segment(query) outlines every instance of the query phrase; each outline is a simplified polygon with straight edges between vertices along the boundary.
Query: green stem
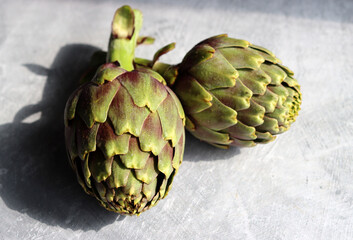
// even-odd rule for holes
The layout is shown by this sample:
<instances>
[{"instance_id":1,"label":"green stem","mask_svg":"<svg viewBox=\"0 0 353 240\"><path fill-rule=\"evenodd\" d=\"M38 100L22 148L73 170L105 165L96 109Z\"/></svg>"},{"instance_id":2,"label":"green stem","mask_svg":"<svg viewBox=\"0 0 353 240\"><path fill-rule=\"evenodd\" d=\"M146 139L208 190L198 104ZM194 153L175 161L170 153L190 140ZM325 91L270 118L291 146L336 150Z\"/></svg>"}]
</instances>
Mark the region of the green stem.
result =
<instances>
[{"instance_id":1,"label":"green stem","mask_svg":"<svg viewBox=\"0 0 353 240\"><path fill-rule=\"evenodd\" d=\"M139 32L142 26L142 16L141 12L128 6L123 6L116 11L113 20L112 25L112 29L108 47L107 62L119 62L120 66L126 70L130 71L134 69L133 61Z\"/></svg>"},{"instance_id":2,"label":"green stem","mask_svg":"<svg viewBox=\"0 0 353 240\"><path fill-rule=\"evenodd\" d=\"M137 65L150 68L157 72L161 75L163 76L167 69L172 66L172 65L160 62L155 62L152 60L145 59L141 58L135 58L134 61Z\"/></svg>"},{"instance_id":3,"label":"green stem","mask_svg":"<svg viewBox=\"0 0 353 240\"><path fill-rule=\"evenodd\" d=\"M151 60L140 58L135 58L134 60L135 64L141 66L149 68L159 73L166 81L169 86L173 86L175 82L178 72L178 65L172 65L161 62L155 62L155 60Z\"/></svg>"}]
</instances>

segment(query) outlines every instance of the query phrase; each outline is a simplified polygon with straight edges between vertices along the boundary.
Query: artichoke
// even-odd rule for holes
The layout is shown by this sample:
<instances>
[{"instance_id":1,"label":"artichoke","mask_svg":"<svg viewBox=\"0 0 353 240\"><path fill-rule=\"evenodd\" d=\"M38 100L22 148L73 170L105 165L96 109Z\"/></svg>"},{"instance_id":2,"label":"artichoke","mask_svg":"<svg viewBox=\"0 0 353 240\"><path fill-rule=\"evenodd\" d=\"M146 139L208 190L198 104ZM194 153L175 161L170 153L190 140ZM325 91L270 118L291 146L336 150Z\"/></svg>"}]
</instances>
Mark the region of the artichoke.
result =
<instances>
[{"instance_id":1,"label":"artichoke","mask_svg":"<svg viewBox=\"0 0 353 240\"><path fill-rule=\"evenodd\" d=\"M87 194L96 197L101 205L109 210L124 214L137 215L155 205L158 201L166 196L171 187L172 181L182 161L185 135L184 130L184 113L180 103L176 96L167 86L163 78L157 73L149 69L143 68L133 69L133 53L137 40L137 36L141 23L141 13L126 6L117 10L112 27L112 36L110 40L107 63L99 67L94 77L89 81L80 86L68 99L65 110L65 131L66 143L70 164L76 173L78 181Z\"/></svg>"},{"instance_id":2,"label":"artichoke","mask_svg":"<svg viewBox=\"0 0 353 240\"><path fill-rule=\"evenodd\" d=\"M166 47L157 53L153 61L148 61L141 59L135 59L140 65L147 65L163 75L168 83L179 98L184 108L186 119L186 128L197 138L218 147L225 148L232 146L253 146L259 143L266 143L274 140L276 135L287 130L297 117L301 102L300 86L293 76L293 72L281 64L281 62L275 55L265 48L253 45L246 41L230 38L226 35L219 35L202 41L189 51L179 65L171 66L156 61L161 54L170 50L173 46Z\"/></svg>"}]
</instances>

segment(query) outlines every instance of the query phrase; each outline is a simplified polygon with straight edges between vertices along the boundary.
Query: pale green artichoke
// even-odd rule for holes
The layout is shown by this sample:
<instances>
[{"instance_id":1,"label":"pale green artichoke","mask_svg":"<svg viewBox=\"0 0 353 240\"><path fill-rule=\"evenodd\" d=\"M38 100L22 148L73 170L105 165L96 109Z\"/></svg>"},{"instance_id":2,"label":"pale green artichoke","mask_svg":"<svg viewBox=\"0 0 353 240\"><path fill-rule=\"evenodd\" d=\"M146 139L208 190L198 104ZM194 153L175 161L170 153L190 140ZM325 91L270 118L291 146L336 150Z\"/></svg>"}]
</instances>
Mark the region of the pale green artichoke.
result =
<instances>
[{"instance_id":1,"label":"pale green artichoke","mask_svg":"<svg viewBox=\"0 0 353 240\"><path fill-rule=\"evenodd\" d=\"M265 48L253 45L246 41L230 38L226 35L219 35L202 41L188 52L181 63L175 66L171 66L156 62L161 52L169 51L168 47L156 54L153 62L140 59L135 60L140 64L149 66L159 72L167 81L182 103L186 116L186 127L193 135L201 140L222 148L227 148L232 145L237 146L253 146L259 143L266 143L273 140L276 135L287 130L297 117L301 102L300 86L293 76L293 72L281 64L281 61Z\"/></svg>"}]
</instances>

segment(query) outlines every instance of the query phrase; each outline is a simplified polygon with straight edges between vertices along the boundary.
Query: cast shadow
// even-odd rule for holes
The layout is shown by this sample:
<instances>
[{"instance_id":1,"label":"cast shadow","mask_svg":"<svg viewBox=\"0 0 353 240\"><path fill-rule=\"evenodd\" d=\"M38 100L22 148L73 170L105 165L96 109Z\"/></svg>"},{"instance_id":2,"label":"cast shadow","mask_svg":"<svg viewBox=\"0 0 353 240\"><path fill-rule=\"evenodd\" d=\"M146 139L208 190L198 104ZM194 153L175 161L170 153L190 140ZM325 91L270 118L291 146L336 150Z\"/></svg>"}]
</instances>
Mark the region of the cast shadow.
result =
<instances>
[{"instance_id":1,"label":"cast shadow","mask_svg":"<svg viewBox=\"0 0 353 240\"><path fill-rule=\"evenodd\" d=\"M77 87L80 76L87 67L92 53L100 49L87 45L77 44L71 44L61 48L56 56L54 61L49 69L35 64L24 64L28 70L38 75L46 76L46 83L43 92L42 100L37 104L25 106L17 112L12 123L0 125L0 196L8 208L19 212L48 225L59 226L66 229L89 231L93 230L97 231L105 226L124 219L124 216L110 212L99 206L97 200L86 195L77 182L76 177L68 163L64 141L64 134L63 113L66 101L73 90ZM189 161L206 161L227 159L240 153L239 148L232 148L228 150L218 149L198 140L187 133L186 146L184 160ZM38 120L32 120L37 116Z\"/></svg>"},{"instance_id":2,"label":"cast shadow","mask_svg":"<svg viewBox=\"0 0 353 240\"><path fill-rule=\"evenodd\" d=\"M0 196L8 208L17 211L46 224L74 230L93 230L97 231L103 227L118 220L123 220L124 216L110 212L101 207L93 197L87 196L76 181L76 177L68 163L64 141L64 134L63 113L66 101L71 92L77 87L79 77L87 66L92 53L98 49L91 46L79 44L72 44L62 47L56 56L54 62L49 69L33 64L24 64L26 68L37 74L47 76L42 98L38 104L25 106L18 111L12 123L0 125ZM35 116L40 116L39 120L30 123L26 123Z\"/></svg>"}]
</instances>

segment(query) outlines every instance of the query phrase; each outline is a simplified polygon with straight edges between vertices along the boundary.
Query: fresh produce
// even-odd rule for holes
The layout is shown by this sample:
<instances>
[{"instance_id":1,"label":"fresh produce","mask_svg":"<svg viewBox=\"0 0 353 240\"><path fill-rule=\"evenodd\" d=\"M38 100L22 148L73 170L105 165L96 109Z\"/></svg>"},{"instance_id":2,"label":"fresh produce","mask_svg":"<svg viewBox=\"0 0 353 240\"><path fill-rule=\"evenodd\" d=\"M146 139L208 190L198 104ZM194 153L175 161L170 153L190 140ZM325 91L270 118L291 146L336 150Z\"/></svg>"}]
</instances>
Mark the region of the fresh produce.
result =
<instances>
[{"instance_id":1,"label":"fresh produce","mask_svg":"<svg viewBox=\"0 0 353 240\"><path fill-rule=\"evenodd\" d=\"M135 49L138 44L152 43L154 38L138 36L142 23L142 13L127 6L123 6L116 11L113 21L111 35L107 52L97 52L92 58L90 67L80 80L82 85L69 97L65 110L65 133L67 150L71 166L76 172L78 181L87 193L97 198L101 205L109 210L124 214L137 215L155 205L158 201L166 196L171 187L173 179L179 168L183 157L185 137L184 126L197 138L220 148L235 146L251 147L259 143L266 143L275 139L276 135L287 131L296 118L301 104L301 95L299 83L293 77L293 72L286 67L268 50L245 41L222 35L212 37L201 42L189 51L180 64L170 65L158 61L159 57L173 49L175 44L170 44L159 50L151 60L135 58Z\"/></svg>"},{"instance_id":2,"label":"fresh produce","mask_svg":"<svg viewBox=\"0 0 353 240\"><path fill-rule=\"evenodd\" d=\"M157 73L149 69L141 67L135 68L133 64L134 50L139 40L138 35L142 22L142 16L140 12L125 6L116 11L112 26L112 31L106 63L99 67L95 75L90 81L86 80L68 99L65 110L65 129L66 143L70 164L75 171L80 184L87 193L97 198L101 205L109 210L124 214L137 215L155 205L158 201L166 196L171 187L173 179L182 161L185 135L184 130L185 115L179 101L174 93L166 86L163 78Z\"/></svg>"},{"instance_id":3,"label":"fresh produce","mask_svg":"<svg viewBox=\"0 0 353 240\"><path fill-rule=\"evenodd\" d=\"M260 143L266 143L275 139L275 135L285 132L295 120L300 109L301 99L300 85L293 77L293 72L281 64L281 62L275 55L265 48L257 46L243 40L230 38L226 35L219 35L202 41L189 51L180 64L173 66L156 61L160 55L172 49L174 45L170 45L157 52L153 60L135 59L138 64L151 67L160 73L166 80L181 101L186 115L186 128L196 137L217 147L226 148L230 146L241 146L250 147Z\"/></svg>"}]
</instances>

